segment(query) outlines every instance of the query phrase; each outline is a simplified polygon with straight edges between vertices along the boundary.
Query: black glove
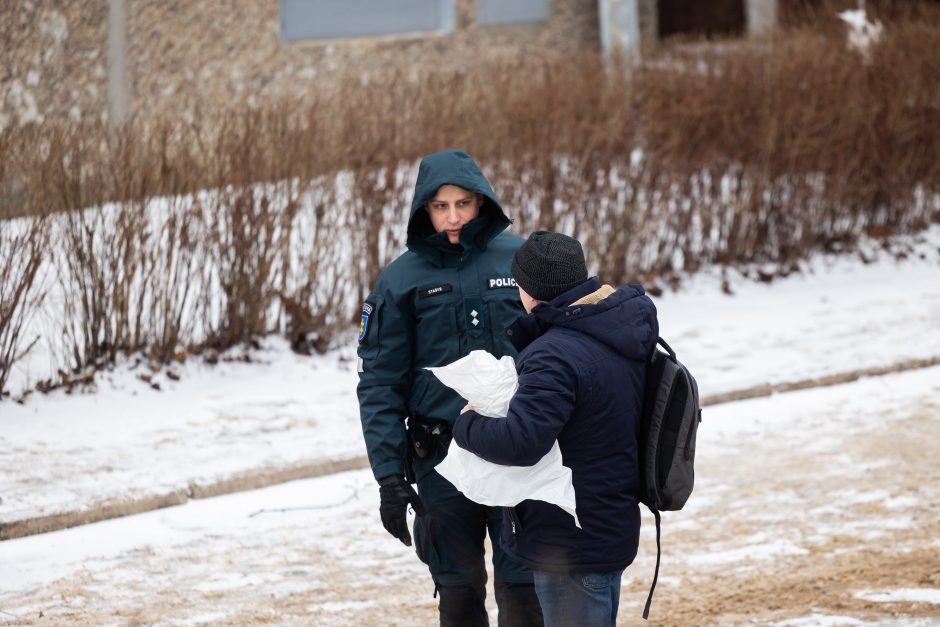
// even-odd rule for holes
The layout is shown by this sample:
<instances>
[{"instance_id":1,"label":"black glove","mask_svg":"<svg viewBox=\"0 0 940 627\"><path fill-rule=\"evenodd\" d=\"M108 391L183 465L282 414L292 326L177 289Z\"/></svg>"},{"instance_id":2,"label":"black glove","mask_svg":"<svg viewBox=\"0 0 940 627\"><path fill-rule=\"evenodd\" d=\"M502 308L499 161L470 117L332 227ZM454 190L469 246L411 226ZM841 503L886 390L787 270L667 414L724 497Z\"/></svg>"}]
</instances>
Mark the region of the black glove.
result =
<instances>
[{"instance_id":1,"label":"black glove","mask_svg":"<svg viewBox=\"0 0 940 627\"><path fill-rule=\"evenodd\" d=\"M407 546L411 546L412 542L407 524L406 507L410 504L417 515L422 517L425 513L424 505L416 492L406 480L402 477L392 475L379 480L380 492L380 516L385 529Z\"/></svg>"}]
</instances>

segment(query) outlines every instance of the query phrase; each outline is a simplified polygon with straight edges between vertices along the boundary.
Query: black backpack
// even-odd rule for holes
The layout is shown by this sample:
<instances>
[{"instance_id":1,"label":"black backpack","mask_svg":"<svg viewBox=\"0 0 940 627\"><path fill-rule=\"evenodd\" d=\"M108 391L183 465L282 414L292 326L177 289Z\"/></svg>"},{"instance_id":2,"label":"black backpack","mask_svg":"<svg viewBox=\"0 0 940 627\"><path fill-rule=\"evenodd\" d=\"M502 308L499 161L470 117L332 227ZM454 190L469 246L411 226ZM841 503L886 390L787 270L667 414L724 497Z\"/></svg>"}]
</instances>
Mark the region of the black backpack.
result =
<instances>
[{"instance_id":1,"label":"black backpack","mask_svg":"<svg viewBox=\"0 0 940 627\"><path fill-rule=\"evenodd\" d=\"M647 364L646 385L641 423L640 458L641 500L654 514L656 525L657 559L654 577L642 618L647 620L659 570L661 553L660 544L661 511L681 510L693 490L695 442L698 425L702 420L697 383L687 368L678 361L675 353L661 337L657 342L666 352L655 347Z\"/></svg>"}]
</instances>

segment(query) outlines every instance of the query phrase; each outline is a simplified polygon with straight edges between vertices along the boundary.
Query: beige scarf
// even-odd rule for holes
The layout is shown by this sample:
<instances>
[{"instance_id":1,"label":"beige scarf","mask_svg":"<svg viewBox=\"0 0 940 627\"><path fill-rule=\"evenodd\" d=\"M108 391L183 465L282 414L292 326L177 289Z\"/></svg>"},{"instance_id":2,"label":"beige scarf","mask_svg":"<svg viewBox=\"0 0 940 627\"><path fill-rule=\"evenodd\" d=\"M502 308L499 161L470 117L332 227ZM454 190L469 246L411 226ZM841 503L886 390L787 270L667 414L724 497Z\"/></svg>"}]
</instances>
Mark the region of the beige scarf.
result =
<instances>
[{"instance_id":1,"label":"beige scarf","mask_svg":"<svg viewBox=\"0 0 940 627\"><path fill-rule=\"evenodd\" d=\"M603 300L615 292L615 290L612 286L605 284L593 293L589 294L570 305L573 306L591 304L596 304Z\"/></svg>"}]
</instances>

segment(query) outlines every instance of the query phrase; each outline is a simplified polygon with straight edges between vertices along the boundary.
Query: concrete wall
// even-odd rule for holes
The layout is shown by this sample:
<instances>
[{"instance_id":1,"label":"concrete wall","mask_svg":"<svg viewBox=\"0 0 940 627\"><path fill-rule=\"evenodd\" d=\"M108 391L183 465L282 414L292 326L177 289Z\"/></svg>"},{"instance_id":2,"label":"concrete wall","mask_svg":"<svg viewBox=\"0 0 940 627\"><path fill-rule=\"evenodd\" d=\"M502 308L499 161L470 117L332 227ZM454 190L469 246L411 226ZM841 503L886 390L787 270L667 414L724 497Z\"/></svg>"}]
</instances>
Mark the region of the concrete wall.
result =
<instances>
[{"instance_id":1,"label":"concrete wall","mask_svg":"<svg viewBox=\"0 0 940 627\"><path fill-rule=\"evenodd\" d=\"M452 33L292 43L281 41L278 0L40 0L3 0L0 4L0 36L3 42L0 70L0 128L50 120L108 119L109 17L117 4L126 15L126 52L111 32L111 67L117 54L124 54L127 107L131 115L144 116L165 111L186 112L194 102L203 110L245 103L254 105L283 96L302 96L351 76L360 76L364 81L393 69L414 77L423 72L457 69L475 63L515 56L569 55L599 49L597 0L551 0L551 17L547 23L506 26L478 26L475 0L456 0L456 25Z\"/></svg>"},{"instance_id":2,"label":"concrete wall","mask_svg":"<svg viewBox=\"0 0 940 627\"><path fill-rule=\"evenodd\" d=\"M748 34L753 37L761 37L770 34L777 26L779 21L778 10L778 0L747 0L745 5L746 9L747 25Z\"/></svg>"}]
</instances>

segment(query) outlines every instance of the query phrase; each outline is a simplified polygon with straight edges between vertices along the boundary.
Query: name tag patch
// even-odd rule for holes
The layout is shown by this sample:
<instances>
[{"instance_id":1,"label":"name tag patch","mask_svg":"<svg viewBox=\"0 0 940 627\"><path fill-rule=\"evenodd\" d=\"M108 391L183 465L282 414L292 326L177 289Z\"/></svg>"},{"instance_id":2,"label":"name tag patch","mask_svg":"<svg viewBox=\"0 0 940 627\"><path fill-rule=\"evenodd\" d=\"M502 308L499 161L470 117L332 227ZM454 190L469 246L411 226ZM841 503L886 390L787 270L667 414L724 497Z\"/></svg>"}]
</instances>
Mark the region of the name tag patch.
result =
<instances>
[{"instance_id":1,"label":"name tag patch","mask_svg":"<svg viewBox=\"0 0 940 627\"><path fill-rule=\"evenodd\" d=\"M488 278L488 289L511 288L516 288L517 284L514 278L509 276L505 277Z\"/></svg>"},{"instance_id":2,"label":"name tag patch","mask_svg":"<svg viewBox=\"0 0 940 627\"><path fill-rule=\"evenodd\" d=\"M441 285L425 289L419 291L419 297L424 298L429 297L451 292L453 291L452 285L448 284Z\"/></svg>"}]
</instances>

